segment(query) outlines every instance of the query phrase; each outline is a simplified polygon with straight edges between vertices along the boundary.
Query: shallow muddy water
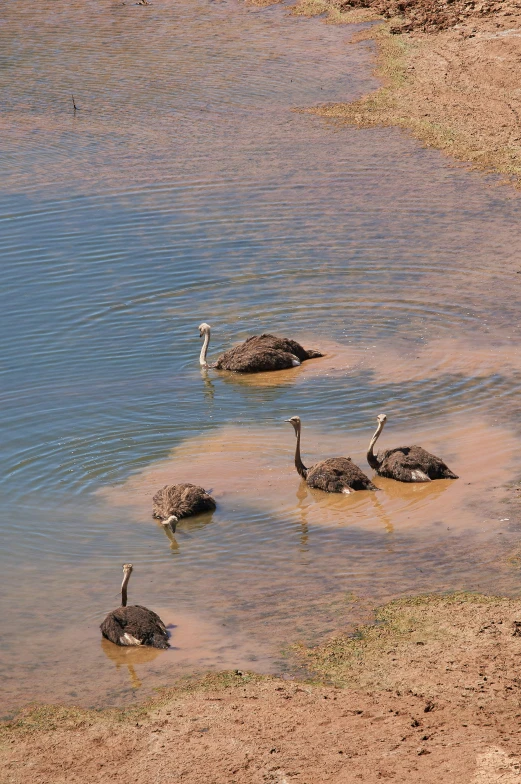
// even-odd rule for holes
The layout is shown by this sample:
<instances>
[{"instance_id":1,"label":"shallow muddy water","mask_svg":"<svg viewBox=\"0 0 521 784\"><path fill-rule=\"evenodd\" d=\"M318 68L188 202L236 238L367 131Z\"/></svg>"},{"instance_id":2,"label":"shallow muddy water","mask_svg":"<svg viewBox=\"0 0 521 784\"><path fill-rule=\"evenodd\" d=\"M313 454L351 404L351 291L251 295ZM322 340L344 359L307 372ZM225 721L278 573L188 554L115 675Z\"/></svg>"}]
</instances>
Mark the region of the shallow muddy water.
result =
<instances>
[{"instance_id":1,"label":"shallow muddy water","mask_svg":"<svg viewBox=\"0 0 521 784\"><path fill-rule=\"evenodd\" d=\"M104 2L35 3L5 7L0 32L1 82L0 147L0 249L2 256L2 454L1 492L3 612L1 665L5 712L36 698L98 705L127 703L176 676L212 667L287 672L286 647L295 640L313 641L365 618L372 604L410 592L462 589L517 593L519 570L506 559L518 540L517 524L503 508L504 485L518 478L520 343L521 203L512 191L450 162L391 129L355 131L292 110L296 107L355 98L375 87L368 47L347 44L353 29L290 17L287 10L188 0L145 7ZM461 479L412 487L377 478L379 492L329 497L302 484L293 467L294 434L285 418L302 416L304 462L347 453L366 471L365 452L378 412L389 416L381 447L416 442L443 456ZM212 324L211 357L252 333L268 330L292 336L327 355L292 371L244 377L198 369L198 323ZM134 562L129 597L158 611L172 627L172 650L165 652L120 650L100 640L99 622L117 604L122 562ZM173 542L151 518L151 495L166 481L200 481L219 501L215 514L181 522Z\"/></svg>"}]
</instances>

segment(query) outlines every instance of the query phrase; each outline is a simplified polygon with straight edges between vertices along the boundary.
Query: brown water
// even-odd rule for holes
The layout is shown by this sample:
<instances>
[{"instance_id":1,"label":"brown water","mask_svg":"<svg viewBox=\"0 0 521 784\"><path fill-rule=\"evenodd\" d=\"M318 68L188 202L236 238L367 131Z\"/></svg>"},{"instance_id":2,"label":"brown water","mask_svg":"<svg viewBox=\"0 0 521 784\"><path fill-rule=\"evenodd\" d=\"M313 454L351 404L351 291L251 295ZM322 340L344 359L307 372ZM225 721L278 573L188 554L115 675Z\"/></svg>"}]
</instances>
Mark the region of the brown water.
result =
<instances>
[{"instance_id":1,"label":"brown water","mask_svg":"<svg viewBox=\"0 0 521 784\"><path fill-rule=\"evenodd\" d=\"M146 7L108 2L27 3L5 6L1 26L0 247L3 262L2 319L1 569L3 588L1 667L5 713L33 699L101 705L129 703L179 675L211 668L249 668L268 673L292 670L284 651L292 641L315 642L330 632L368 618L373 604L408 593L457 589L518 593L518 522L504 504L505 485L517 479L521 361L519 342L521 207L516 193L465 170L391 129L356 131L291 111L295 107L357 97L375 86L367 47L346 45L352 29L292 18L283 7L260 9L224 2L157 2ZM378 492L333 497L305 487L293 468L294 435L285 418L302 416L304 462L345 454L366 470L365 451L379 412L389 415L380 446L416 443L442 456L462 479L412 487L377 478ZM244 377L199 370L197 325L205 319L214 327L211 357L252 333L269 329L325 351L326 356L292 371ZM120 650L100 639L99 622L117 604L122 562L134 562L129 599L154 608L172 628L172 649L166 652ZM201 482L219 501L215 514L181 522L173 542L151 518L151 496L163 483L179 481Z\"/></svg>"}]
</instances>

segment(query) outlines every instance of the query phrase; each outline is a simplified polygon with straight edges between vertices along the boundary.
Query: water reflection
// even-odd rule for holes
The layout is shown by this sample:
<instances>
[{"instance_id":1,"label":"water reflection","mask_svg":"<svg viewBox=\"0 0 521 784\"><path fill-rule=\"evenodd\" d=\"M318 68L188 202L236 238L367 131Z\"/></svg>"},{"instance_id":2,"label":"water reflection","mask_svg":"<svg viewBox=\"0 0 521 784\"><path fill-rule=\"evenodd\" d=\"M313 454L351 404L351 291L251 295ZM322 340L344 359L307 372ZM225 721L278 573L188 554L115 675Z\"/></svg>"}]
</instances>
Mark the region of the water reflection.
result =
<instances>
[{"instance_id":1,"label":"water reflection","mask_svg":"<svg viewBox=\"0 0 521 784\"><path fill-rule=\"evenodd\" d=\"M158 523L158 527L161 527L165 535L170 543L170 548L174 553L178 553L180 550L179 544L174 533L169 525L163 525L160 523Z\"/></svg>"},{"instance_id":2,"label":"water reflection","mask_svg":"<svg viewBox=\"0 0 521 784\"><path fill-rule=\"evenodd\" d=\"M142 685L135 668L139 665L152 662L164 651L148 646L130 647L118 646L103 638L100 643L101 649L106 657L115 664L117 671L123 666L127 667L130 682L132 689L139 689Z\"/></svg>"},{"instance_id":3,"label":"water reflection","mask_svg":"<svg viewBox=\"0 0 521 784\"><path fill-rule=\"evenodd\" d=\"M256 373L238 373L224 370L214 371L225 385L236 385L237 387L252 388L260 387L263 388L280 388L287 387L295 383L298 379L300 375L300 368L307 363L303 363L300 367L290 369Z\"/></svg>"},{"instance_id":4,"label":"water reflection","mask_svg":"<svg viewBox=\"0 0 521 784\"><path fill-rule=\"evenodd\" d=\"M204 394L205 398L209 401L213 401L215 393L215 388L213 383L210 377L208 369L203 367L200 371L204 386Z\"/></svg>"},{"instance_id":5,"label":"water reflection","mask_svg":"<svg viewBox=\"0 0 521 784\"><path fill-rule=\"evenodd\" d=\"M302 552L309 552L309 537L308 514L309 505L306 503L308 492L307 494L308 487L303 480L299 485L296 494L297 501L296 508L298 515L297 519L300 518L299 526L300 532L300 543Z\"/></svg>"},{"instance_id":6,"label":"water reflection","mask_svg":"<svg viewBox=\"0 0 521 784\"><path fill-rule=\"evenodd\" d=\"M379 521L381 521L388 535L390 535L389 540L389 548L393 547L392 546L392 535L395 529L390 516L385 510L382 504L379 500L376 494L374 494L372 500L374 506L376 511L376 516Z\"/></svg>"},{"instance_id":7,"label":"water reflection","mask_svg":"<svg viewBox=\"0 0 521 784\"><path fill-rule=\"evenodd\" d=\"M181 519L177 524L175 534L169 525L163 525L160 521L155 521L158 528L161 528L169 541L171 551L175 553L180 553L182 542L192 540L196 533L211 524L215 511L209 511L193 516ZM208 492L214 492L211 488Z\"/></svg>"}]
</instances>

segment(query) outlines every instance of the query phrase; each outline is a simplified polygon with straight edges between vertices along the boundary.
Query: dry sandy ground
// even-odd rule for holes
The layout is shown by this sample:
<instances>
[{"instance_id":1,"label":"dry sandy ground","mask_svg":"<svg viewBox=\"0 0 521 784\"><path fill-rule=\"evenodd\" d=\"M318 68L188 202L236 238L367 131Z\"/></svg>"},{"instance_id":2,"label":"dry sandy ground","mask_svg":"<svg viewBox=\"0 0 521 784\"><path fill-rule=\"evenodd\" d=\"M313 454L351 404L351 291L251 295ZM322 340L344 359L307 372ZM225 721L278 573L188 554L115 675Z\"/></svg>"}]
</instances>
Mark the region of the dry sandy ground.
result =
<instances>
[{"instance_id":1,"label":"dry sandy ground","mask_svg":"<svg viewBox=\"0 0 521 784\"><path fill-rule=\"evenodd\" d=\"M198 683L177 685L153 704L125 711L94 711L46 707L28 710L0 731L0 780L6 784L73 783L114 781L246 783L268 782L314 784L363 781L367 784L391 778L399 782L509 784L521 780L520 681L521 642L516 621L521 621L521 601L454 594L445 598L426 597L393 603L379 610L375 624L361 629L355 637L337 636L318 648L290 651L316 673L315 681L300 682L233 673L209 676Z\"/></svg>"},{"instance_id":2,"label":"dry sandy ground","mask_svg":"<svg viewBox=\"0 0 521 784\"><path fill-rule=\"evenodd\" d=\"M348 0L341 5L331 5L324 0L300 0L296 13L309 15L328 10L330 22L345 22L386 17L390 20L365 32L352 40L373 39L378 43L378 74L385 84L380 90L352 104L335 104L314 108L313 112L363 127L383 125L395 125L409 130L427 145L436 147L479 168L506 173L518 184L521 172L521 4L508 0L499 3L456 0Z\"/></svg>"}]
</instances>

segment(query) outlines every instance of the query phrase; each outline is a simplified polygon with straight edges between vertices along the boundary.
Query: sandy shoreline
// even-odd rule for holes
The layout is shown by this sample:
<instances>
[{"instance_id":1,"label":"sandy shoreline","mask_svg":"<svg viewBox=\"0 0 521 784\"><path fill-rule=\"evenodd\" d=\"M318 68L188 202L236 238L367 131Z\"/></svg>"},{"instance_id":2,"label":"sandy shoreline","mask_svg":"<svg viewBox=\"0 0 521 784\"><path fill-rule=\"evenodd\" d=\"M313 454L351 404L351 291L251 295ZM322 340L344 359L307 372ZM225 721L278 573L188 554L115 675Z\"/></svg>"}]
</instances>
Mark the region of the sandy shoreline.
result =
<instances>
[{"instance_id":1,"label":"sandy shoreline","mask_svg":"<svg viewBox=\"0 0 521 784\"><path fill-rule=\"evenodd\" d=\"M423 597L391 603L377 611L376 624L361 628L354 636L337 635L316 649L295 648L290 653L313 670L314 679L304 682L233 672L207 676L198 682L182 682L149 704L133 709L100 711L46 706L26 710L0 730L0 767L2 782L10 783L136 781L173 782L307 782L374 782L393 778L401 782L468 782L474 784L518 781L521 765L521 738L517 730L520 713L521 601L464 594L443 597Z\"/></svg>"},{"instance_id":2,"label":"sandy shoreline","mask_svg":"<svg viewBox=\"0 0 521 784\"><path fill-rule=\"evenodd\" d=\"M351 8L347 2L340 8L318 0L301 0L295 12L305 15L327 12L330 23L369 21L379 19L385 21L355 35L352 41L371 40L377 45L377 75L384 81L381 88L353 103L329 104L305 110L321 116L360 127L397 126L407 130L427 146L438 148L459 160L469 162L476 168L505 175L517 185L521 174L521 131L519 127L521 112L521 90L518 85L521 68L521 7L514 2L499 4L421 1L401 4L378 0L367 0L367 7ZM365 0L352 0L352 5L365 4ZM394 16L401 7L405 16Z\"/></svg>"}]
</instances>

